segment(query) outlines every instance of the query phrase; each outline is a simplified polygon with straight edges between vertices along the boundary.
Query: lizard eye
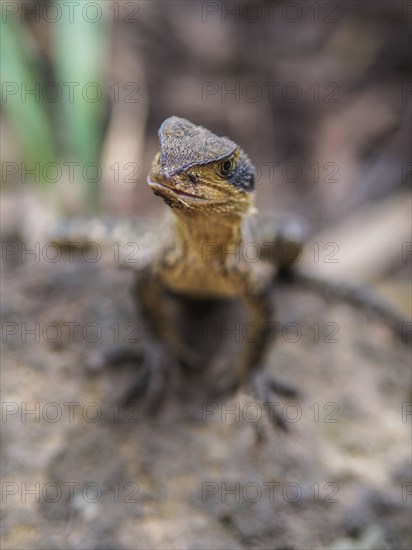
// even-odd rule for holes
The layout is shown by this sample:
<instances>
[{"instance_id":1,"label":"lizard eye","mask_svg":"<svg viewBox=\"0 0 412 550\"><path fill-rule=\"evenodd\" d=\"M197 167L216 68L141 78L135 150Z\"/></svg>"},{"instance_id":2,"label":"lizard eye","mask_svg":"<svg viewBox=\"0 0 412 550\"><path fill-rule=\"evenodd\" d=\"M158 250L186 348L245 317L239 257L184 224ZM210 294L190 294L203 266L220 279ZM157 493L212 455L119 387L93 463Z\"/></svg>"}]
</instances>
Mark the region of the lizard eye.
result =
<instances>
[{"instance_id":1,"label":"lizard eye","mask_svg":"<svg viewBox=\"0 0 412 550\"><path fill-rule=\"evenodd\" d=\"M228 176L232 170L233 166L233 161L230 159L223 161L219 166L218 170L220 175L224 177Z\"/></svg>"}]
</instances>

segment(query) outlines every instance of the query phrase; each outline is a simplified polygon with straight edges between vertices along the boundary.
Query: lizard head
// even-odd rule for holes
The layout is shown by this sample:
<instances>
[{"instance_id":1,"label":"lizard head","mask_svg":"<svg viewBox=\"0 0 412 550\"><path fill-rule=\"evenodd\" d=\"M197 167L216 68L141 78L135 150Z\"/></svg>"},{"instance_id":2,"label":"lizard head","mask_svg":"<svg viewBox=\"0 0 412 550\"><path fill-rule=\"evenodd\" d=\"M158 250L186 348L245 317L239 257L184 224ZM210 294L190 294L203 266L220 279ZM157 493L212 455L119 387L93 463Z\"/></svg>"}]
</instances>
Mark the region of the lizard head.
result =
<instances>
[{"instance_id":1,"label":"lizard head","mask_svg":"<svg viewBox=\"0 0 412 550\"><path fill-rule=\"evenodd\" d=\"M154 193L162 197L166 204L189 215L204 214L224 215L241 217L253 209L255 173L252 163L240 147L227 138L217 136L203 127L195 125L184 119L173 116L164 121L159 130L159 136L161 149L154 158L148 178L148 182Z\"/></svg>"}]
</instances>

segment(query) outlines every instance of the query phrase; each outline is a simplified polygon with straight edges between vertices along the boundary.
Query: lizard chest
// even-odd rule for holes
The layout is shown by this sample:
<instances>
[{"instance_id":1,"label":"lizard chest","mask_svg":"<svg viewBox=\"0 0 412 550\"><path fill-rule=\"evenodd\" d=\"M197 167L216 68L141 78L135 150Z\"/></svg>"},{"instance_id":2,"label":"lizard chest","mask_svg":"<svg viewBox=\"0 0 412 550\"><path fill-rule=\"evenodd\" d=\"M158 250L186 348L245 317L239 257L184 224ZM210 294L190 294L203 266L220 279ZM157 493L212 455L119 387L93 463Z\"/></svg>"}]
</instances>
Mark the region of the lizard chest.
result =
<instances>
[{"instance_id":1,"label":"lizard chest","mask_svg":"<svg viewBox=\"0 0 412 550\"><path fill-rule=\"evenodd\" d=\"M175 293L184 295L191 298L207 299L208 298L231 298L239 296L239 288L235 280L233 267L216 263L204 263L200 258L180 259L173 261L162 262L159 271L164 287L169 290Z\"/></svg>"}]
</instances>

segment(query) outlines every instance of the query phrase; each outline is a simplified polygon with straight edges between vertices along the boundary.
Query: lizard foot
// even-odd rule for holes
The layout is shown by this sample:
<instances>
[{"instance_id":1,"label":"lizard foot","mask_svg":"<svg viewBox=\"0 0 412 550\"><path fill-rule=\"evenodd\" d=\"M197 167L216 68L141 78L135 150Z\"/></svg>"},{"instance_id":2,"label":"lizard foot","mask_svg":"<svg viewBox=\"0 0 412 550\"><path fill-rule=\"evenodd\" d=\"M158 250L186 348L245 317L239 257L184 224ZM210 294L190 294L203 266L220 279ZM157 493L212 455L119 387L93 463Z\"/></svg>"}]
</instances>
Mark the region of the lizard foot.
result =
<instances>
[{"instance_id":1,"label":"lizard foot","mask_svg":"<svg viewBox=\"0 0 412 550\"><path fill-rule=\"evenodd\" d=\"M140 371L138 375L125 392L122 402L126 407L135 404L148 412L152 414L159 410L159 403L165 400L169 381L171 357L161 345L153 344L146 351L143 358Z\"/></svg>"},{"instance_id":2,"label":"lizard foot","mask_svg":"<svg viewBox=\"0 0 412 550\"><path fill-rule=\"evenodd\" d=\"M250 385L253 397L257 399L265 410L269 421L273 428L279 428L285 432L288 432L288 425L284 417L276 408L281 404L273 399L275 395L285 398L296 398L300 395L297 389L290 385L272 378L262 371L253 375ZM256 424L256 427L258 440L262 439L262 427Z\"/></svg>"},{"instance_id":3,"label":"lizard foot","mask_svg":"<svg viewBox=\"0 0 412 550\"><path fill-rule=\"evenodd\" d=\"M126 389L121 392L120 403L124 408L133 405L152 414L160 410L159 403L165 399L167 389L169 385L169 374L172 369L173 359L162 345L154 343L141 350L122 348L113 348L92 357L88 368L94 371L101 370L106 367L113 368L121 368L127 364L132 365L137 372L129 383Z\"/></svg>"}]
</instances>

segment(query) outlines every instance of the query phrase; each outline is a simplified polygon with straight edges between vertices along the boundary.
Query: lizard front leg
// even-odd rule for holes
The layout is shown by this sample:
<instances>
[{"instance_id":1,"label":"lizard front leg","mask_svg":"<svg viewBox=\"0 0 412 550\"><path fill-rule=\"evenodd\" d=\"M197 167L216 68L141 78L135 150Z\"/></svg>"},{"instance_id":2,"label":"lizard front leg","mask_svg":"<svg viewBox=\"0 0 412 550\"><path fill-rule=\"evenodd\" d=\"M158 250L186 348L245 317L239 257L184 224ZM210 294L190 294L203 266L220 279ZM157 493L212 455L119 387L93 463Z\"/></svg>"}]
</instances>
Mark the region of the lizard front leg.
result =
<instances>
[{"instance_id":1,"label":"lizard front leg","mask_svg":"<svg viewBox=\"0 0 412 550\"><path fill-rule=\"evenodd\" d=\"M239 291L239 297L247 308L250 313L250 317L249 324L255 329L256 335L253 339L245 341L236 365L236 370L237 378L240 383L245 383L252 371L260 367L264 359L269 346L274 341L274 310L270 293L270 285L264 286L252 271L241 270L236 266L232 269L233 283Z\"/></svg>"},{"instance_id":2,"label":"lizard front leg","mask_svg":"<svg viewBox=\"0 0 412 550\"><path fill-rule=\"evenodd\" d=\"M271 403L273 394L288 398L297 397L297 391L291 386L270 377L263 368L263 363L271 344L274 342L276 335L270 283L265 286L261 285L261 279L251 271L244 272L235 270L237 281L241 290L241 299L250 312L251 320L257 330L257 337L252 341L245 342L236 366L237 378L240 384L251 383L252 391L263 405ZM286 425L281 417L275 414L271 421L286 430Z\"/></svg>"},{"instance_id":3,"label":"lizard front leg","mask_svg":"<svg viewBox=\"0 0 412 550\"><path fill-rule=\"evenodd\" d=\"M143 320L147 327L150 335L161 341L169 343L173 343L174 337L166 315L164 298L165 289L161 279L151 265L148 265L139 272L135 283L132 288L132 292L136 307L138 309L139 315Z\"/></svg>"},{"instance_id":4,"label":"lizard front leg","mask_svg":"<svg viewBox=\"0 0 412 550\"><path fill-rule=\"evenodd\" d=\"M132 290L136 305L141 317L146 325L150 337L154 339L157 345L163 347L171 365L178 360L188 365L195 365L199 359L198 355L194 351L189 349L183 342L178 328L168 307L167 292L161 276L157 271L155 266L148 265L139 272L136 282Z\"/></svg>"}]
</instances>

